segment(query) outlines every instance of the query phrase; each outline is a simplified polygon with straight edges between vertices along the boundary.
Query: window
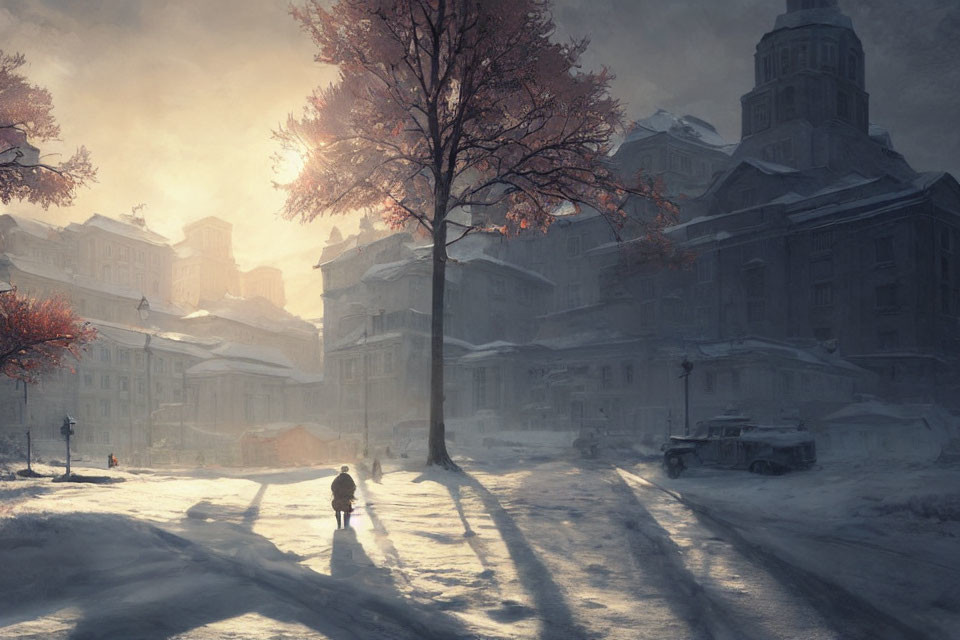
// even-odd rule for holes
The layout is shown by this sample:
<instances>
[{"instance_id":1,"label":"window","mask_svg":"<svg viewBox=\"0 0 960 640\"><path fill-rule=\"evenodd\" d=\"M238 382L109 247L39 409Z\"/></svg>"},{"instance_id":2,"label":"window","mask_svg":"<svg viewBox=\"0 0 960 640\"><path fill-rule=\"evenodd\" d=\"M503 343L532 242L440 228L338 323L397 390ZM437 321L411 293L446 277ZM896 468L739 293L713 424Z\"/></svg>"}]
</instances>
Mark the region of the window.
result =
<instances>
[{"instance_id":1,"label":"window","mask_svg":"<svg viewBox=\"0 0 960 640\"><path fill-rule=\"evenodd\" d=\"M731 391L735 393L739 393L741 389L741 375L739 370L731 370L729 376L730 374L730 387Z\"/></svg>"},{"instance_id":2,"label":"window","mask_svg":"<svg viewBox=\"0 0 960 640\"><path fill-rule=\"evenodd\" d=\"M849 119L850 115L849 102L849 97L845 92L841 91L837 95L837 113L840 118L845 119Z\"/></svg>"},{"instance_id":3,"label":"window","mask_svg":"<svg viewBox=\"0 0 960 640\"><path fill-rule=\"evenodd\" d=\"M612 367L608 365L603 365L601 368L601 387L604 389L608 389L612 387Z\"/></svg>"},{"instance_id":4,"label":"window","mask_svg":"<svg viewBox=\"0 0 960 640\"><path fill-rule=\"evenodd\" d=\"M355 359L346 359L341 362L341 379L345 381L350 381L355 379L356 374Z\"/></svg>"},{"instance_id":5,"label":"window","mask_svg":"<svg viewBox=\"0 0 960 640\"><path fill-rule=\"evenodd\" d=\"M941 267L941 271L940 276L942 281L949 282L951 274L950 261L948 257L942 255L940 262Z\"/></svg>"},{"instance_id":6,"label":"window","mask_svg":"<svg viewBox=\"0 0 960 640\"><path fill-rule=\"evenodd\" d=\"M951 303L950 290L948 284L941 284L940 289L941 313L947 315L951 315Z\"/></svg>"},{"instance_id":7,"label":"window","mask_svg":"<svg viewBox=\"0 0 960 640\"><path fill-rule=\"evenodd\" d=\"M708 254L700 257L697 261L697 283L707 283L713 281L714 277L714 254Z\"/></svg>"},{"instance_id":8,"label":"window","mask_svg":"<svg viewBox=\"0 0 960 640\"><path fill-rule=\"evenodd\" d=\"M656 302L648 302L642 303L640 307L640 326L645 329L650 329L654 327L656 318Z\"/></svg>"},{"instance_id":9,"label":"window","mask_svg":"<svg viewBox=\"0 0 960 640\"><path fill-rule=\"evenodd\" d=\"M848 56L847 65L847 78L856 82L858 75L859 58L856 52L851 51Z\"/></svg>"},{"instance_id":10,"label":"window","mask_svg":"<svg viewBox=\"0 0 960 640\"><path fill-rule=\"evenodd\" d=\"M951 241L951 235L949 229L946 228L941 231L940 236L940 246L942 251L949 252L952 250Z\"/></svg>"},{"instance_id":11,"label":"window","mask_svg":"<svg viewBox=\"0 0 960 640\"><path fill-rule=\"evenodd\" d=\"M101 389L109 390L111 387L111 381L109 375L101 375Z\"/></svg>"},{"instance_id":12,"label":"window","mask_svg":"<svg viewBox=\"0 0 960 640\"><path fill-rule=\"evenodd\" d=\"M707 371L704 375L704 392L707 393L711 393L711 394L716 392L716 373L712 371Z\"/></svg>"},{"instance_id":13,"label":"window","mask_svg":"<svg viewBox=\"0 0 960 640\"><path fill-rule=\"evenodd\" d=\"M766 129L769 125L769 108L766 100L755 102L752 110L753 130L758 131Z\"/></svg>"},{"instance_id":14,"label":"window","mask_svg":"<svg viewBox=\"0 0 960 640\"><path fill-rule=\"evenodd\" d=\"M111 361L111 353L109 347L100 347L100 361L108 363Z\"/></svg>"},{"instance_id":15,"label":"window","mask_svg":"<svg viewBox=\"0 0 960 640\"><path fill-rule=\"evenodd\" d=\"M119 249L119 259L125 261L129 260L129 248L122 245Z\"/></svg>"},{"instance_id":16,"label":"window","mask_svg":"<svg viewBox=\"0 0 960 640\"><path fill-rule=\"evenodd\" d=\"M581 301L580 286L577 284L567 285L566 292L566 304L568 308L573 308L581 306Z\"/></svg>"},{"instance_id":17,"label":"window","mask_svg":"<svg viewBox=\"0 0 960 640\"><path fill-rule=\"evenodd\" d=\"M104 245L104 256L109 257L113 256L112 255L112 247L109 243Z\"/></svg>"},{"instance_id":18,"label":"window","mask_svg":"<svg viewBox=\"0 0 960 640\"><path fill-rule=\"evenodd\" d=\"M581 240L579 236L572 236L567 239L566 247L567 255L570 257L574 257L580 255L581 251Z\"/></svg>"},{"instance_id":19,"label":"window","mask_svg":"<svg viewBox=\"0 0 960 640\"><path fill-rule=\"evenodd\" d=\"M785 119L794 118L796 115L796 91L794 87L788 86L783 91L782 95L783 117Z\"/></svg>"},{"instance_id":20,"label":"window","mask_svg":"<svg viewBox=\"0 0 960 640\"><path fill-rule=\"evenodd\" d=\"M765 83L773 79L773 66L771 56L765 56L763 59L763 76Z\"/></svg>"},{"instance_id":21,"label":"window","mask_svg":"<svg viewBox=\"0 0 960 640\"><path fill-rule=\"evenodd\" d=\"M138 369L143 367L143 354L139 352L137 352L134 358L135 368L139 368Z\"/></svg>"},{"instance_id":22,"label":"window","mask_svg":"<svg viewBox=\"0 0 960 640\"><path fill-rule=\"evenodd\" d=\"M894 255L893 236L887 236L875 239L875 258L877 264L888 264L894 262Z\"/></svg>"},{"instance_id":23,"label":"window","mask_svg":"<svg viewBox=\"0 0 960 640\"><path fill-rule=\"evenodd\" d=\"M807 45L800 45L798 49L798 59L797 64L798 68L802 69L807 67L808 57L808 52Z\"/></svg>"},{"instance_id":24,"label":"window","mask_svg":"<svg viewBox=\"0 0 960 640\"><path fill-rule=\"evenodd\" d=\"M108 265L103 265L101 269L101 277L102 281L110 283L111 279L111 267Z\"/></svg>"},{"instance_id":25,"label":"window","mask_svg":"<svg viewBox=\"0 0 960 640\"><path fill-rule=\"evenodd\" d=\"M498 408L500 404L500 371L499 367L482 367L474 370L473 375L473 394L474 406L476 410Z\"/></svg>"},{"instance_id":26,"label":"window","mask_svg":"<svg viewBox=\"0 0 960 640\"><path fill-rule=\"evenodd\" d=\"M748 298L762 298L765 294L765 269L761 267L755 267L746 270L744 273L744 284L746 292Z\"/></svg>"},{"instance_id":27,"label":"window","mask_svg":"<svg viewBox=\"0 0 960 640\"><path fill-rule=\"evenodd\" d=\"M101 399L100 401L101 417L106 418L110 418L110 401L107 399Z\"/></svg>"},{"instance_id":28,"label":"window","mask_svg":"<svg viewBox=\"0 0 960 640\"><path fill-rule=\"evenodd\" d=\"M625 384L629 385L633 383L634 379L634 365L631 363L623 363L623 376Z\"/></svg>"},{"instance_id":29,"label":"window","mask_svg":"<svg viewBox=\"0 0 960 640\"><path fill-rule=\"evenodd\" d=\"M93 387L94 383L94 378L92 374L86 373L83 376L83 383L86 388Z\"/></svg>"},{"instance_id":30,"label":"window","mask_svg":"<svg viewBox=\"0 0 960 640\"><path fill-rule=\"evenodd\" d=\"M129 391L129 378L125 376L119 376L118 381L120 391L126 392Z\"/></svg>"},{"instance_id":31,"label":"window","mask_svg":"<svg viewBox=\"0 0 960 640\"><path fill-rule=\"evenodd\" d=\"M893 310L897 308L897 284L889 284L877 287L875 290L876 308L883 310Z\"/></svg>"},{"instance_id":32,"label":"window","mask_svg":"<svg viewBox=\"0 0 960 640\"><path fill-rule=\"evenodd\" d=\"M384 374L390 375L394 373L394 354L393 350L388 350L384 354L383 366Z\"/></svg>"},{"instance_id":33,"label":"window","mask_svg":"<svg viewBox=\"0 0 960 640\"><path fill-rule=\"evenodd\" d=\"M822 307L831 306L833 303L833 287L832 283L820 283L813 286L813 305L816 307Z\"/></svg>"},{"instance_id":34,"label":"window","mask_svg":"<svg viewBox=\"0 0 960 640\"><path fill-rule=\"evenodd\" d=\"M832 230L825 230L823 231L819 231L812 234L812 250L815 252L821 252L830 251L833 249L834 241L834 235Z\"/></svg>"},{"instance_id":35,"label":"window","mask_svg":"<svg viewBox=\"0 0 960 640\"><path fill-rule=\"evenodd\" d=\"M757 190L753 188L750 188L740 191L740 208L746 208L754 206L757 202Z\"/></svg>"}]
</instances>

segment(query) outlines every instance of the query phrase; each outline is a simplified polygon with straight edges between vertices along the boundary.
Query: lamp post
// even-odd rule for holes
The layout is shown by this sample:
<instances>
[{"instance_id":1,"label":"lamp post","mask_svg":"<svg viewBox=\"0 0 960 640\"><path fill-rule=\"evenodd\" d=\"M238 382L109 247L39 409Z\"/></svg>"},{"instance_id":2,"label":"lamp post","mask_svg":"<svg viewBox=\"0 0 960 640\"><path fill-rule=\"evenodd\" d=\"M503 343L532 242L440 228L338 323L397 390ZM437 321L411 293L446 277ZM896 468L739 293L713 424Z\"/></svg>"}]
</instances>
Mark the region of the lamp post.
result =
<instances>
[{"instance_id":1,"label":"lamp post","mask_svg":"<svg viewBox=\"0 0 960 640\"><path fill-rule=\"evenodd\" d=\"M145 330L145 342L144 347L146 371L146 393L147 397L145 438L148 451L152 444L152 351L150 347L152 335ZM145 324L150 312L150 306L148 300L143 295L137 307L138 315L146 330Z\"/></svg>"},{"instance_id":2,"label":"lamp post","mask_svg":"<svg viewBox=\"0 0 960 640\"><path fill-rule=\"evenodd\" d=\"M364 430L363 435L363 449L362 454L364 459L368 458L369 448L369 433L368 410L368 375L369 356L367 352L367 332L365 328L363 336L364 342L364 348L362 353L363 361L363 426Z\"/></svg>"},{"instance_id":3,"label":"lamp post","mask_svg":"<svg viewBox=\"0 0 960 640\"><path fill-rule=\"evenodd\" d=\"M684 381L684 435L689 436L689 377L694 367L694 365L685 356L681 364L683 372L680 376Z\"/></svg>"}]
</instances>

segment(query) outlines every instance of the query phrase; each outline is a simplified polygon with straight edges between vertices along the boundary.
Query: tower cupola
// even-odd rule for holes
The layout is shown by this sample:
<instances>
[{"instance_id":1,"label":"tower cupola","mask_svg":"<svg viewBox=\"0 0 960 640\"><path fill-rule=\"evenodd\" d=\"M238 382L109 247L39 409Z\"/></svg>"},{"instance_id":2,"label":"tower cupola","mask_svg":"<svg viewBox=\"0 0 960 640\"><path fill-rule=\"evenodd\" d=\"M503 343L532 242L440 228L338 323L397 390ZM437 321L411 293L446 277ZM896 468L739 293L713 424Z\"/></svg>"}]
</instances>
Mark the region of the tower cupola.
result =
<instances>
[{"instance_id":1,"label":"tower cupola","mask_svg":"<svg viewBox=\"0 0 960 640\"><path fill-rule=\"evenodd\" d=\"M833 152L825 148L844 144L833 139L838 136L845 139L869 139L869 97L866 91L864 51L851 21L840 9L836 0L786 0L787 11L778 17L773 29L762 37L755 51L755 87L742 98L742 143L738 154L744 154L800 169L830 164Z\"/></svg>"}]
</instances>

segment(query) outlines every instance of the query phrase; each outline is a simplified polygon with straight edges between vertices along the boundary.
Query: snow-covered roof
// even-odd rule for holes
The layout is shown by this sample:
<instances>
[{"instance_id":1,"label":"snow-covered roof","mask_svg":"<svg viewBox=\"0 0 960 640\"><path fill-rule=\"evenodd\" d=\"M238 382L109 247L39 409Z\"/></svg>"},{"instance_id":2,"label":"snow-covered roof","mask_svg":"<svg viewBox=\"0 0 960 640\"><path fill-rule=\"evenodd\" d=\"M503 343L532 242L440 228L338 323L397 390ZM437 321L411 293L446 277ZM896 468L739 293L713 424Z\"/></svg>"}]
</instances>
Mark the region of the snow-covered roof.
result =
<instances>
[{"instance_id":1,"label":"snow-covered roof","mask_svg":"<svg viewBox=\"0 0 960 640\"><path fill-rule=\"evenodd\" d=\"M215 356L233 359L247 360L291 369L295 367L294 363L277 348L264 346L243 344L234 342L226 342L210 351Z\"/></svg>"},{"instance_id":2,"label":"snow-covered roof","mask_svg":"<svg viewBox=\"0 0 960 640\"><path fill-rule=\"evenodd\" d=\"M429 273L430 263L423 258L408 258L408 259L387 263L383 263L372 265L364 274L360 280L366 282L373 281L391 281L400 277L410 270L416 267L425 267Z\"/></svg>"},{"instance_id":3,"label":"snow-covered roof","mask_svg":"<svg viewBox=\"0 0 960 640\"><path fill-rule=\"evenodd\" d=\"M81 225L74 223L67 227L72 230L80 230L84 228L95 228L110 233L118 235L137 241L157 246L169 246L169 240L165 237L150 230L145 226L141 227L108 217L101 214L95 214Z\"/></svg>"},{"instance_id":4,"label":"snow-covered roof","mask_svg":"<svg viewBox=\"0 0 960 640\"><path fill-rule=\"evenodd\" d=\"M798 170L788 166L776 163L755 158L747 158L741 161L741 165L747 165L752 166L758 169L762 172L769 175L780 175L784 174L797 173Z\"/></svg>"},{"instance_id":5,"label":"snow-covered roof","mask_svg":"<svg viewBox=\"0 0 960 640\"><path fill-rule=\"evenodd\" d=\"M809 349L764 339L748 337L740 340L709 343L702 343L697 346L700 353L707 358L721 358L759 354L774 355L784 358L818 366L833 366L861 373L863 369L848 361L815 348Z\"/></svg>"},{"instance_id":6,"label":"snow-covered roof","mask_svg":"<svg viewBox=\"0 0 960 640\"><path fill-rule=\"evenodd\" d=\"M676 138L718 150L730 155L736 146L723 139L712 124L690 115L678 116L663 109L659 109L651 116L634 122L622 144L625 145L642 140L661 133L666 133Z\"/></svg>"},{"instance_id":7,"label":"snow-covered roof","mask_svg":"<svg viewBox=\"0 0 960 640\"><path fill-rule=\"evenodd\" d=\"M143 291L131 287L114 283L107 283L91 277L77 274L54 265L19 256L6 254L6 258L12 266L21 272L97 292L138 301L143 297ZM150 309L154 311L171 315L181 316L184 310L174 305L150 300Z\"/></svg>"},{"instance_id":8,"label":"snow-covered roof","mask_svg":"<svg viewBox=\"0 0 960 640\"><path fill-rule=\"evenodd\" d=\"M41 239L47 240L56 235L63 229L61 228L32 218L11 214L4 214L4 217L11 219L23 232Z\"/></svg>"},{"instance_id":9,"label":"snow-covered roof","mask_svg":"<svg viewBox=\"0 0 960 640\"><path fill-rule=\"evenodd\" d=\"M185 373L189 376L211 376L229 373L238 373L263 376L286 378L294 378L295 371L288 368L272 366L248 361L217 358L213 358L197 364L189 368Z\"/></svg>"},{"instance_id":10,"label":"snow-covered roof","mask_svg":"<svg viewBox=\"0 0 960 640\"><path fill-rule=\"evenodd\" d=\"M485 264L509 271L516 275L544 286L551 287L555 286L553 281L534 271L500 259L483 252L481 245L465 245L459 248L454 244L450 252L451 262L455 261L462 264Z\"/></svg>"},{"instance_id":11,"label":"snow-covered roof","mask_svg":"<svg viewBox=\"0 0 960 640\"><path fill-rule=\"evenodd\" d=\"M190 321L205 318L219 318L243 324L274 333L279 333L291 331L316 335L316 328L308 322L274 305L266 299L260 297L249 299L227 296L207 308L203 308L182 317L183 320Z\"/></svg>"},{"instance_id":12,"label":"snow-covered roof","mask_svg":"<svg viewBox=\"0 0 960 640\"><path fill-rule=\"evenodd\" d=\"M151 335L150 346L152 351L176 353L204 360L212 357L208 349L210 345L201 339L195 339L188 342L182 334L170 334L152 329L144 329L106 322L93 322L99 334L112 342L129 348L142 349L146 346L146 336Z\"/></svg>"}]
</instances>

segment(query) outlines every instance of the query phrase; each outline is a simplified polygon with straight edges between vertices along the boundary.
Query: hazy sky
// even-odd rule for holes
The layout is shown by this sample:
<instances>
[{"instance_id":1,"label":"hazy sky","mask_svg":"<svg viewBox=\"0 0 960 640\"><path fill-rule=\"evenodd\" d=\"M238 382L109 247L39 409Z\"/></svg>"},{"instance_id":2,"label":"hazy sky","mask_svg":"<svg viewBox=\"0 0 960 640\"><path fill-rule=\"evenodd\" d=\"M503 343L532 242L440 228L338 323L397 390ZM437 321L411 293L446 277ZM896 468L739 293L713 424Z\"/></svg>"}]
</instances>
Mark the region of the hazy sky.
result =
<instances>
[{"instance_id":1,"label":"hazy sky","mask_svg":"<svg viewBox=\"0 0 960 640\"><path fill-rule=\"evenodd\" d=\"M93 211L116 216L143 202L149 226L177 241L184 222L208 215L223 217L234 224L236 256L242 268L271 263L285 269L295 298L307 287L320 286L319 273L309 271L333 222L345 230L355 225L342 219L305 226L277 219L282 196L271 187L271 129L291 111L299 111L312 87L334 79L334 72L312 62L313 47L287 13L287 0L0 0L0 47L28 55L28 78L52 91L67 153L82 143L88 147L99 170L99 183L81 193L74 208L43 212L20 203L6 206L7 212L35 215L59 224L86 219ZM784 7L784 0L555 0L559 35L589 36L592 43L584 63L589 67L607 64L618 75L614 88L631 117L642 117L661 107L711 120L731 141L739 138L739 97L751 87L754 46ZM866 49L873 121L890 128L896 146L920 170L946 169L960 174L960 0L840 0L853 19ZM294 298L288 308L307 313Z\"/></svg>"}]
</instances>

